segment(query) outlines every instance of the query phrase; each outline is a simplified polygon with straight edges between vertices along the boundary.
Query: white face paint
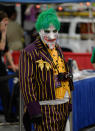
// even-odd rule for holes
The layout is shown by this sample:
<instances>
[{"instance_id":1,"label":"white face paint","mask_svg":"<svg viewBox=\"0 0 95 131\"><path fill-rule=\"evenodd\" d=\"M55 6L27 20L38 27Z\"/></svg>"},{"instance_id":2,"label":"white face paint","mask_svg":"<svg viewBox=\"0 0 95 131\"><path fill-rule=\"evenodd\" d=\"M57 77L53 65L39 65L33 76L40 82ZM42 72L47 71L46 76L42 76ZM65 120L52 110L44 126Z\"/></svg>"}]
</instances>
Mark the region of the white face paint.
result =
<instances>
[{"instance_id":1,"label":"white face paint","mask_svg":"<svg viewBox=\"0 0 95 131\"><path fill-rule=\"evenodd\" d=\"M53 25L50 25L48 29L44 30L45 29L40 30L39 35L40 33L41 40L48 45L50 49L54 48L56 43L56 41L58 37L58 32Z\"/></svg>"}]
</instances>

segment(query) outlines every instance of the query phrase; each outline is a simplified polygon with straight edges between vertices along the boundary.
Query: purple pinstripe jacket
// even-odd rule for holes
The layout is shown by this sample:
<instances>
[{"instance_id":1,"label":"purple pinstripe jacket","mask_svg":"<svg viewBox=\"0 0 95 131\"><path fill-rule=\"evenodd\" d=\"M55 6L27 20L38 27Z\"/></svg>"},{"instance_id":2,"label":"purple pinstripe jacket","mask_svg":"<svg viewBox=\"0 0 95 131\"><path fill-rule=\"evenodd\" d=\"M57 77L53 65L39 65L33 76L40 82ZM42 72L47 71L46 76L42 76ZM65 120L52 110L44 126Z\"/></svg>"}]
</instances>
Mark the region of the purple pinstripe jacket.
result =
<instances>
[{"instance_id":1,"label":"purple pinstripe jacket","mask_svg":"<svg viewBox=\"0 0 95 131\"><path fill-rule=\"evenodd\" d=\"M47 49L47 46L43 44L39 37L33 43L28 46L21 52L20 59L20 72L19 70L20 85L24 99L26 106L29 112L30 117L32 118L32 117L37 115L41 113L41 107L39 103L39 101L50 100L55 100L55 85L54 81L53 68L54 66L53 61ZM61 58L62 57L63 59L63 55L61 52L59 47L57 45L56 48ZM72 84L71 86L71 90L73 88ZM68 69L67 70L68 72Z\"/></svg>"}]
</instances>

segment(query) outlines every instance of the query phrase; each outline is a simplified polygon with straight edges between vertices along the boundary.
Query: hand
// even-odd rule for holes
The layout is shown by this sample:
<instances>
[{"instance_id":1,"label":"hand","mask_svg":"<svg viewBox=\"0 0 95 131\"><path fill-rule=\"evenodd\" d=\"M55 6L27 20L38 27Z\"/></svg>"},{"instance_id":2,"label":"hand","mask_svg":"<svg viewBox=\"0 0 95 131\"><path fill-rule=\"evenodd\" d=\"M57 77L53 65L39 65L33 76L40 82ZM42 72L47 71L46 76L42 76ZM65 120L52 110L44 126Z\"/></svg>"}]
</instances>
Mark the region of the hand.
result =
<instances>
[{"instance_id":1,"label":"hand","mask_svg":"<svg viewBox=\"0 0 95 131\"><path fill-rule=\"evenodd\" d=\"M0 50L4 50L5 49L6 39L6 28L4 22L1 22L0 25L1 36L0 45Z\"/></svg>"},{"instance_id":2,"label":"hand","mask_svg":"<svg viewBox=\"0 0 95 131\"><path fill-rule=\"evenodd\" d=\"M0 49L2 52L5 48L5 43L0 42Z\"/></svg>"},{"instance_id":3,"label":"hand","mask_svg":"<svg viewBox=\"0 0 95 131\"><path fill-rule=\"evenodd\" d=\"M66 81L67 80L66 75L66 73L59 73L57 76L59 81Z\"/></svg>"},{"instance_id":4,"label":"hand","mask_svg":"<svg viewBox=\"0 0 95 131\"><path fill-rule=\"evenodd\" d=\"M0 30L3 34L4 32L6 36L6 34L7 27L5 23L6 22L1 22L0 25Z\"/></svg>"},{"instance_id":5,"label":"hand","mask_svg":"<svg viewBox=\"0 0 95 131\"><path fill-rule=\"evenodd\" d=\"M69 79L73 80L73 75L71 73L67 73L66 76L67 79Z\"/></svg>"},{"instance_id":6,"label":"hand","mask_svg":"<svg viewBox=\"0 0 95 131\"><path fill-rule=\"evenodd\" d=\"M36 116L32 117L32 121L29 115L28 111L27 110L24 114L23 118L23 122L24 126L27 131L31 131L31 124L33 123L40 124L42 121L42 115L40 114Z\"/></svg>"},{"instance_id":7,"label":"hand","mask_svg":"<svg viewBox=\"0 0 95 131\"><path fill-rule=\"evenodd\" d=\"M71 79L73 79L73 75L71 73L67 73L65 72L63 73L59 73L58 76L58 80L61 81L65 81Z\"/></svg>"},{"instance_id":8,"label":"hand","mask_svg":"<svg viewBox=\"0 0 95 131\"><path fill-rule=\"evenodd\" d=\"M12 69L14 72L18 71L19 67L18 69L18 65L12 64Z\"/></svg>"},{"instance_id":9,"label":"hand","mask_svg":"<svg viewBox=\"0 0 95 131\"><path fill-rule=\"evenodd\" d=\"M31 131L31 123L32 125L31 120L28 112L27 110L24 114L23 118L23 122L25 130L27 131Z\"/></svg>"},{"instance_id":10,"label":"hand","mask_svg":"<svg viewBox=\"0 0 95 131\"><path fill-rule=\"evenodd\" d=\"M3 34L4 31L6 33L8 22L8 18L7 17L3 19L2 20L0 23L0 30Z\"/></svg>"},{"instance_id":11,"label":"hand","mask_svg":"<svg viewBox=\"0 0 95 131\"><path fill-rule=\"evenodd\" d=\"M41 124L42 122L42 115L40 114L36 116L33 116L31 121L32 123Z\"/></svg>"}]
</instances>

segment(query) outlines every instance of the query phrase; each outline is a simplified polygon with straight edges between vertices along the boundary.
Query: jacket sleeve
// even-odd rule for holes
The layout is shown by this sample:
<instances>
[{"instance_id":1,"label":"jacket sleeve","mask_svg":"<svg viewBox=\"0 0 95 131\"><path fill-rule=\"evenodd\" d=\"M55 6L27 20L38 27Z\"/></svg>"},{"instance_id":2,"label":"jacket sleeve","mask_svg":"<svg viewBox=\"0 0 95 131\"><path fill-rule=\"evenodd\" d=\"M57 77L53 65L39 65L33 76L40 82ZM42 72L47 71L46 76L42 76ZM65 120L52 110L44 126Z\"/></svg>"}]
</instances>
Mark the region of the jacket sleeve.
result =
<instances>
[{"instance_id":1,"label":"jacket sleeve","mask_svg":"<svg viewBox=\"0 0 95 131\"><path fill-rule=\"evenodd\" d=\"M95 49L94 47L91 58L91 63L95 63Z\"/></svg>"},{"instance_id":2,"label":"jacket sleeve","mask_svg":"<svg viewBox=\"0 0 95 131\"><path fill-rule=\"evenodd\" d=\"M31 119L34 117L39 115L40 113L41 115L41 110L40 105L36 98L35 93L35 88L34 84L35 84L33 81L33 75L35 72L35 70L33 70L33 66L34 66L32 59L32 55L29 53L25 51L22 51L20 56L19 69L19 73L20 85L21 89L24 99L26 105Z\"/></svg>"}]
</instances>

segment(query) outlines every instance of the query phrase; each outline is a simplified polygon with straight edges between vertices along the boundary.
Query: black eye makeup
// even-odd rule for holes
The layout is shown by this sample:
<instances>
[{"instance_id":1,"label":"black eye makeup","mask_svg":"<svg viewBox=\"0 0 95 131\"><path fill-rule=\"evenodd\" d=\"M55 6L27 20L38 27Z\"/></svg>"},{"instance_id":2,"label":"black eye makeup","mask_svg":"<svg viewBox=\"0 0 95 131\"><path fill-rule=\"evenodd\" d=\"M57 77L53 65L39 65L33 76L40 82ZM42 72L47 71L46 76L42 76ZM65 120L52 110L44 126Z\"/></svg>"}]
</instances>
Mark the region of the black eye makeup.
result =
<instances>
[{"instance_id":1,"label":"black eye makeup","mask_svg":"<svg viewBox=\"0 0 95 131\"><path fill-rule=\"evenodd\" d=\"M58 32L56 31L58 30L53 30L54 33Z\"/></svg>"},{"instance_id":2,"label":"black eye makeup","mask_svg":"<svg viewBox=\"0 0 95 131\"><path fill-rule=\"evenodd\" d=\"M50 33L50 31L48 30L44 30L45 33Z\"/></svg>"},{"instance_id":3,"label":"black eye makeup","mask_svg":"<svg viewBox=\"0 0 95 131\"><path fill-rule=\"evenodd\" d=\"M44 30L45 33L50 33L51 31L49 30ZM56 33L58 31L56 29L52 31L53 33Z\"/></svg>"}]
</instances>

